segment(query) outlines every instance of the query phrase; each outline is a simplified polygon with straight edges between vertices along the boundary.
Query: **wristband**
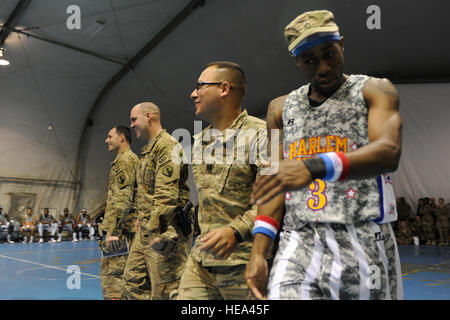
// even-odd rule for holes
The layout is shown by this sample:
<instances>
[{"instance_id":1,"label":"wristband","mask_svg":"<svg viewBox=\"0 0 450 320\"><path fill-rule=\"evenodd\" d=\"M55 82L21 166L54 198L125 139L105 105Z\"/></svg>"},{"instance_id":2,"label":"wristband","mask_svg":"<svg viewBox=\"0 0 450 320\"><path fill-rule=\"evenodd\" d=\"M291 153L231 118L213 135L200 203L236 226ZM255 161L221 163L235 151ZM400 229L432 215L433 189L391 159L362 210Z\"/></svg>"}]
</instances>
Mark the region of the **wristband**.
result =
<instances>
[{"instance_id":1,"label":"wristband","mask_svg":"<svg viewBox=\"0 0 450 320\"><path fill-rule=\"evenodd\" d=\"M322 180L334 182L335 181L340 181L344 180L348 173L349 169L349 165L348 160L344 153L338 152L339 153L331 152L330 153L320 154L317 156L324 161L326 169L326 173Z\"/></svg>"},{"instance_id":2,"label":"wristband","mask_svg":"<svg viewBox=\"0 0 450 320\"><path fill-rule=\"evenodd\" d=\"M316 179L320 179L324 177L325 176L327 171L325 162L322 158L318 157L314 157L316 158L310 158L303 160L303 163L306 167L310 173L313 181Z\"/></svg>"},{"instance_id":3,"label":"wristband","mask_svg":"<svg viewBox=\"0 0 450 320\"><path fill-rule=\"evenodd\" d=\"M260 233L264 234L274 240L280 226L279 222L272 218L267 216L258 215L255 219L254 227L253 232L253 236L255 236L255 234Z\"/></svg>"},{"instance_id":4,"label":"wristband","mask_svg":"<svg viewBox=\"0 0 450 320\"><path fill-rule=\"evenodd\" d=\"M341 181L345 179L349 171L349 163L347 158L345 154L340 152L336 152L337 156L341 159L343 166L342 172L340 178L339 177L338 181Z\"/></svg>"}]
</instances>

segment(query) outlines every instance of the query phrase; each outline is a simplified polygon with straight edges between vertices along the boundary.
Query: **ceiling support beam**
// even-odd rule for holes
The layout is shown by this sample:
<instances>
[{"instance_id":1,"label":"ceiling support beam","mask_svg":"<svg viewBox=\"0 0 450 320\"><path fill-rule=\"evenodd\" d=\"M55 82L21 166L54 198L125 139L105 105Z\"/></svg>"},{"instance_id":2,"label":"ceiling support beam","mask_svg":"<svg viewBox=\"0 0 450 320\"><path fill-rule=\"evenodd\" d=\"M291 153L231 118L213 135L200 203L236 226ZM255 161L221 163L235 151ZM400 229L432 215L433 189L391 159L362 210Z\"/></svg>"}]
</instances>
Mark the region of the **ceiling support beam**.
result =
<instances>
[{"instance_id":1,"label":"ceiling support beam","mask_svg":"<svg viewBox=\"0 0 450 320\"><path fill-rule=\"evenodd\" d=\"M2 46L9 35L11 31L9 30L12 28L16 25L20 17L24 12L31 2L31 0L20 0L11 14L3 26L1 26L0 35L0 46Z\"/></svg>"},{"instance_id":2,"label":"ceiling support beam","mask_svg":"<svg viewBox=\"0 0 450 320\"><path fill-rule=\"evenodd\" d=\"M146 56L160 43L197 8L205 6L205 0L193 0L184 8L162 29L120 70L114 75L101 91L92 106L86 120L79 142L76 165L74 175L77 179L81 180L82 170L85 170L85 158L83 151L84 146L87 144L87 140L88 128L92 126L95 114L101 104L112 89L127 73L134 69L139 62ZM79 204L80 190L74 203Z\"/></svg>"}]
</instances>

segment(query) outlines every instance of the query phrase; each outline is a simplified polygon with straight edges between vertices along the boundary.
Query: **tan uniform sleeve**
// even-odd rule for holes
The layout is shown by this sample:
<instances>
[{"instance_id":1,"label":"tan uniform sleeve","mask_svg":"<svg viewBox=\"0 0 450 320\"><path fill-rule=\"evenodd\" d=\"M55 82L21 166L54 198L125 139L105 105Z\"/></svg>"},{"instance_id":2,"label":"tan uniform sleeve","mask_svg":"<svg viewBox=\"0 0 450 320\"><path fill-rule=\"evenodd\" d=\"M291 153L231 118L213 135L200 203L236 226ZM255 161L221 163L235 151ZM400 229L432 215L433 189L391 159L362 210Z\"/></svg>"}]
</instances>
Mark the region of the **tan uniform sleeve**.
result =
<instances>
[{"instance_id":1,"label":"tan uniform sleeve","mask_svg":"<svg viewBox=\"0 0 450 320\"><path fill-rule=\"evenodd\" d=\"M255 180L260 171L261 165L267 161L267 142L268 144L267 129L262 128L257 131L256 138L249 142L249 148L251 154L257 154L256 164L251 164L256 172ZM252 236L254 221L257 215L257 205L254 205L242 215L237 217L231 222L230 226L234 229L238 231L243 241L252 241Z\"/></svg>"},{"instance_id":2,"label":"tan uniform sleeve","mask_svg":"<svg viewBox=\"0 0 450 320\"><path fill-rule=\"evenodd\" d=\"M179 196L179 185L180 173L182 164L175 164L171 159L171 155L172 147L166 145L157 155L156 161L155 178L155 191L153 199L153 203L150 220L150 232L160 234L163 238L172 239L179 236L175 227L174 211L177 205Z\"/></svg>"},{"instance_id":3,"label":"tan uniform sleeve","mask_svg":"<svg viewBox=\"0 0 450 320\"><path fill-rule=\"evenodd\" d=\"M119 169L115 179L114 206L110 208L113 219L113 222L109 230L106 230L108 233L113 231L118 225L124 214L128 214L131 208L132 204L135 185L136 177L135 168L132 163L125 162L119 164Z\"/></svg>"}]
</instances>

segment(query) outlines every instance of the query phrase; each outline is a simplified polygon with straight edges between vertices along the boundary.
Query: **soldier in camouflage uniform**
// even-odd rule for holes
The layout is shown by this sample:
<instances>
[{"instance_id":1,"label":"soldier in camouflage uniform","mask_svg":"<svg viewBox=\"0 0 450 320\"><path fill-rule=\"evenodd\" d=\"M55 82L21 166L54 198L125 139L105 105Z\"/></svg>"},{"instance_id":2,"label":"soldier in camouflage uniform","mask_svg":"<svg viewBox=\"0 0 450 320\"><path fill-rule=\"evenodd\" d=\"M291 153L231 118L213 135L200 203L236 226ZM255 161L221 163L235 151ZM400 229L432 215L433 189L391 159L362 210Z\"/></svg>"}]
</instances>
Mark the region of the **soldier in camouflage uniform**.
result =
<instances>
[{"instance_id":1,"label":"soldier in camouflage uniform","mask_svg":"<svg viewBox=\"0 0 450 320\"><path fill-rule=\"evenodd\" d=\"M416 215L413 221L410 223L412 232L413 232L413 236L415 236L419 238L420 242L422 242L426 241L426 238L423 230L421 218L419 215Z\"/></svg>"},{"instance_id":2,"label":"soldier in camouflage uniform","mask_svg":"<svg viewBox=\"0 0 450 320\"><path fill-rule=\"evenodd\" d=\"M399 228L398 232L397 241L398 244L407 245L411 244L413 235L409 225L405 220L401 220L400 222L399 220Z\"/></svg>"},{"instance_id":3,"label":"soldier in camouflage uniform","mask_svg":"<svg viewBox=\"0 0 450 320\"><path fill-rule=\"evenodd\" d=\"M401 221L406 221L406 222L409 226L409 221L412 216L412 210L410 205L406 202L404 197L399 197L397 200L397 205L398 219L399 223Z\"/></svg>"},{"instance_id":4,"label":"soldier in camouflage uniform","mask_svg":"<svg viewBox=\"0 0 450 320\"><path fill-rule=\"evenodd\" d=\"M130 149L131 139L131 132L129 128L122 126L116 126L109 131L108 136L105 142L108 146L110 152L113 151L117 152L115 160L111 163L112 167L110 173L106 208L103 221L99 227L99 234L105 239L99 241L99 246L111 247L114 241L127 239L130 248L132 244L134 236L134 226L136 218L135 202L136 182L136 172L139 159ZM100 267L100 275L103 294L104 299L125 299L124 293L125 283L122 277L125 267L128 255L120 255L103 258Z\"/></svg>"},{"instance_id":5,"label":"soldier in camouflage uniform","mask_svg":"<svg viewBox=\"0 0 450 320\"><path fill-rule=\"evenodd\" d=\"M443 198L439 198L439 205L436 209L436 215L437 217L436 226L438 230L440 239L439 245L448 245L448 228L449 226L448 221L450 208L449 207L445 202Z\"/></svg>"},{"instance_id":6,"label":"soldier in camouflage uniform","mask_svg":"<svg viewBox=\"0 0 450 320\"><path fill-rule=\"evenodd\" d=\"M137 208L136 237L130 252L123 277L126 282L126 294L128 299L168 299L171 292L177 289L185 264L189 250L190 240L183 237L174 211L176 207L184 205L189 200L189 189L187 183L188 169L182 148L178 141L165 131L161 125L159 108L153 103L145 102L137 105L132 109L130 114L131 126L135 131L138 138L149 140L147 144L142 148L139 166L137 173L137 193L136 204Z\"/></svg>"},{"instance_id":7,"label":"soldier in camouflage uniform","mask_svg":"<svg viewBox=\"0 0 450 320\"><path fill-rule=\"evenodd\" d=\"M251 233L257 208L249 203L251 192L259 167L261 148L253 150L254 162L250 161L249 153L251 147L261 146L266 140L265 121L248 115L246 110L241 108L241 102L246 89L245 76L240 67L232 62L215 62L208 65L199 78L197 88L190 94L196 105L196 115L212 124L195 136L192 161L195 182L198 189L199 201L198 217L200 232L191 251L178 291L178 299L183 300L216 300L249 299L253 298L244 279L244 271L250 255L251 247ZM246 152L242 160L238 158L238 150ZM246 133L250 139L245 142ZM265 144L262 149L265 153ZM219 158L218 153L224 156Z\"/></svg>"},{"instance_id":8,"label":"soldier in camouflage uniform","mask_svg":"<svg viewBox=\"0 0 450 320\"><path fill-rule=\"evenodd\" d=\"M424 204L420 211L423 215L422 220L422 224L426 239L426 245L434 245L436 244L435 240L434 229L433 207L430 202L428 197L427 197L425 198L424 199Z\"/></svg>"},{"instance_id":9,"label":"soldier in camouflage uniform","mask_svg":"<svg viewBox=\"0 0 450 320\"><path fill-rule=\"evenodd\" d=\"M271 299L403 299L403 292L399 256L391 224L397 217L391 179L386 173L396 169L400 158L402 120L398 110L399 102L398 93L389 80L373 78L363 75L347 75L343 73L344 61L343 39L330 11L323 10L303 13L285 27L285 35L291 53L310 83L272 101L268 106L267 121L270 141L272 128L281 131L279 160L276 175L260 175L254 185L252 203L258 204L258 214L267 217L276 233L278 224L283 222L279 246L267 281L268 268L265 258L273 240L269 233L255 232L251 258L246 271L247 282L258 299L266 296Z\"/></svg>"}]
</instances>

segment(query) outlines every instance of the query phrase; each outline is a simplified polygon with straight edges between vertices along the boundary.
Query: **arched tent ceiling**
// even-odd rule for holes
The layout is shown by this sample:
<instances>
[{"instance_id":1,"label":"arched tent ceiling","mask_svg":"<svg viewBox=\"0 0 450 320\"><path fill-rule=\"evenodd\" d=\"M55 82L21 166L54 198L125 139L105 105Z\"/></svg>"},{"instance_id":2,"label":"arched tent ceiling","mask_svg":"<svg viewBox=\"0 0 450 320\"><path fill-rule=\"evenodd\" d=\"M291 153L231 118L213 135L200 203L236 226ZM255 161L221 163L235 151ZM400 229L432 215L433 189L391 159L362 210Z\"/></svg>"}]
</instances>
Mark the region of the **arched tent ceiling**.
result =
<instances>
[{"instance_id":1,"label":"arched tent ceiling","mask_svg":"<svg viewBox=\"0 0 450 320\"><path fill-rule=\"evenodd\" d=\"M112 160L103 143L108 129L118 123L128 124L129 109L135 104L144 100L153 100L163 108L163 123L169 132L181 127L193 131L194 115L189 95L204 65L213 60L232 60L242 65L247 74L249 91L243 102L251 114L264 117L269 100L303 84L305 80L287 51L282 32L285 25L303 11L327 8L333 12L345 40L346 72L387 77L397 83L420 82L448 82L450 75L449 43L442 36L447 30L445 23L450 6L447 2L436 0L421 2L381 0L376 2L361 0L336 1L330 0L206 0L204 5L192 10L127 72L102 93L106 85L167 25L193 1L186 0L31 0L17 16L13 27L35 36L51 40L54 44L23 34L11 32L2 46L12 65L0 68L0 132L2 136L0 159L0 177L11 177L82 182L82 205L94 206L106 189L108 161ZM376 3L381 9L381 30L370 30L366 27L367 7ZM66 8L71 5L78 5L81 10L81 30L68 30ZM0 5L0 24L5 24L20 0L3 0ZM137 152L140 143L133 147ZM55 45L56 41L67 46Z\"/></svg>"}]
</instances>

